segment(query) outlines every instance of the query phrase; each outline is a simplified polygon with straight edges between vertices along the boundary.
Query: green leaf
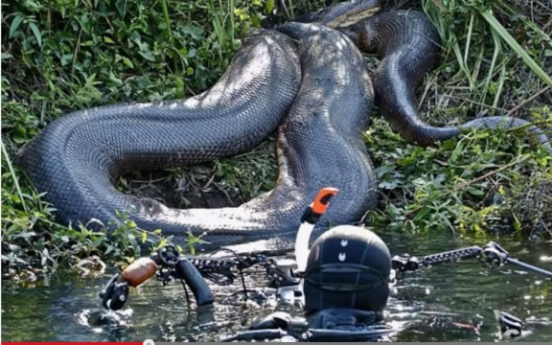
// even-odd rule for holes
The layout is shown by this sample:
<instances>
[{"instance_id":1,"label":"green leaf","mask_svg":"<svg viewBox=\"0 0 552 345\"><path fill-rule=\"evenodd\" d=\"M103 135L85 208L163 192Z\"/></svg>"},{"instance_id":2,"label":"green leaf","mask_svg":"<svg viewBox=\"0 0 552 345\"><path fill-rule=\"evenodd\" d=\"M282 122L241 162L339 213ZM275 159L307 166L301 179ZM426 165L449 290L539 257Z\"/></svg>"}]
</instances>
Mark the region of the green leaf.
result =
<instances>
[{"instance_id":1,"label":"green leaf","mask_svg":"<svg viewBox=\"0 0 552 345\"><path fill-rule=\"evenodd\" d=\"M152 53L149 49L144 49L139 52L139 54L147 60L152 61L150 62L154 62L156 61L155 58Z\"/></svg>"},{"instance_id":2,"label":"green leaf","mask_svg":"<svg viewBox=\"0 0 552 345\"><path fill-rule=\"evenodd\" d=\"M24 233L20 233L14 236L14 238L21 238L25 239L30 238L36 236L36 233L34 232L22 232Z\"/></svg>"},{"instance_id":3,"label":"green leaf","mask_svg":"<svg viewBox=\"0 0 552 345\"><path fill-rule=\"evenodd\" d=\"M386 174L395 171L396 167L393 165L383 165L375 169L376 175L378 179L380 179Z\"/></svg>"},{"instance_id":4,"label":"green leaf","mask_svg":"<svg viewBox=\"0 0 552 345\"><path fill-rule=\"evenodd\" d=\"M397 187L397 183L394 181L390 181L392 182L380 182L378 186L383 189L393 190L394 189Z\"/></svg>"},{"instance_id":5,"label":"green leaf","mask_svg":"<svg viewBox=\"0 0 552 345\"><path fill-rule=\"evenodd\" d=\"M483 196L485 193L482 191L478 189L472 188L468 188L467 191L471 194L477 196Z\"/></svg>"},{"instance_id":6,"label":"green leaf","mask_svg":"<svg viewBox=\"0 0 552 345\"><path fill-rule=\"evenodd\" d=\"M104 42L111 44L112 44L116 43L109 37L105 36L102 38L104 38Z\"/></svg>"},{"instance_id":7,"label":"green leaf","mask_svg":"<svg viewBox=\"0 0 552 345\"><path fill-rule=\"evenodd\" d=\"M267 0L265 6L266 10L268 13L272 12L272 11L274 8L275 4L274 0Z\"/></svg>"},{"instance_id":8,"label":"green leaf","mask_svg":"<svg viewBox=\"0 0 552 345\"><path fill-rule=\"evenodd\" d=\"M158 247L158 248L162 248L165 244L167 242L166 239L163 239L159 242Z\"/></svg>"},{"instance_id":9,"label":"green leaf","mask_svg":"<svg viewBox=\"0 0 552 345\"><path fill-rule=\"evenodd\" d=\"M424 207L416 213L416 216L412 219L415 221L419 221L426 218L427 215L432 211L431 208L425 207Z\"/></svg>"},{"instance_id":10,"label":"green leaf","mask_svg":"<svg viewBox=\"0 0 552 345\"><path fill-rule=\"evenodd\" d=\"M178 77L176 77L174 81L175 82L176 90L176 96L179 98L184 98L185 96L185 94L184 83L182 79Z\"/></svg>"},{"instance_id":11,"label":"green leaf","mask_svg":"<svg viewBox=\"0 0 552 345\"><path fill-rule=\"evenodd\" d=\"M457 144L456 138L453 139L445 140L441 146L441 148L445 151L452 151L456 148L458 143Z\"/></svg>"},{"instance_id":12,"label":"green leaf","mask_svg":"<svg viewBox=\"0 0 552 345\"><path fill-rule=\"evenodd\" d=\"M128 0L118 0L115 5L116 6L119 13L122 18L124 18L126 13L127 1Z\"/></svg>"},{"instance_id":13,"label":"green leaf","mask_svg":"<svg viewBox=\"0 0 552 345\"><path fill-rule=\"evenodd\" d=\"M123 62L127 67L134 68L134 66L131 60L125 57L123 57Z\"/></svg>"},{"instance_id":14,"label":"green leaf","mask_svg":"<svg viewBox=\"0 0 552 345\"><path fill-rule=\"evenodd\" d=\"M62 55L61 59L61 64L62 66L66 66L68 63L72 61L74 55L72 54L74 53L68 53L70 54L66 54Z\"/></svg>"},{"instance_id":15,"label":"green leaf","mask_svg":"<svg viewBox=\"0 0 552 345\"><path fill-rule=\"evenodd\" d=\"M27 135L27 131L24 126L19 125L14 129L13 136L14 137L12 137L16 143L20 144L25 142L26 140Z\"/></svg>"},{"instance_id":16,"label":"green leaf","mask_svg":"<svg viewBox=\"0 0 552 345\"><path fill-rule=\"evenodd\" d=\"M109 73L109 80L113 81L117 86L121 86L123 83L121 79L116 77L111 70ZM133 224L133 222L129 222L129 226L132 226Z\"/></svg>"},{"instance_id":17,"label":"green leaf","mask_svg":"<svg viewBox=\"0 0 552 345\"><path fill-rule=\"evenodd\" d=\"M91 74L87 79L86 82L86 86L88 87L94 85L96 76L96 73ZM116 212L118 212L117 209Z\"/></svg>"},{"instance_id":18,"label":"green leaf","mask_svg":"<svg viewBox=\"0 0 552 345\"><path fill-rule=\"evenodd\" d=\"M182 26L180 29L180 31L184 34L191 36L193 39L198 40L200 39L203 32L203 30L199 27L191 25L185 25L187 26Z\"/></svg>"},{"instance_id":19,"label":"green leaf","mask_svg":"<svg viewBox=\"0 0 552 345\"><path fill-rule=\"evenodd\" d=\"M9 38L12 38L16 32L24 18L25 17L21 14L18 14L14 19L12 22L11 26L10 24L9 34Z\"/></svg>"},{"instance_id":20,"label":"green leaf","mask_svg":"<svg viewBox=\"0 0 552 345\"><path fill-rule=\"evenodd\" d=\"M42 46L42 36L40 31L38 27L35 22L31 22L30 21L29 26L35 37L39 46Z\"/></svg>"},{"instance_id":21,"label":"green leaf","mask_svg":"<svg viewBox=\"0 0 552 345\"><path fill-rule=\"evenodd\" d=\"M251 16L251 23L256 27L260 27L261 21L261 19L259 15L255 15Z\"/></svg>"}]
</instances>

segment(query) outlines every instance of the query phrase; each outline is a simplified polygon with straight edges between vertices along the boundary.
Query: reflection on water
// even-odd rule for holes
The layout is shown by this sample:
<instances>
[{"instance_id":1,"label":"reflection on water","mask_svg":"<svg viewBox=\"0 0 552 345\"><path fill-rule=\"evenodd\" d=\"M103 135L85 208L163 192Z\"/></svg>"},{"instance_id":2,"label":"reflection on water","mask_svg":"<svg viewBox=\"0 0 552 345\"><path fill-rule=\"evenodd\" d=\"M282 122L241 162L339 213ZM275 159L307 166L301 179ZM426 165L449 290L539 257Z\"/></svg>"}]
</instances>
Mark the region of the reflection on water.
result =
<instances>
[{"instance_id":1,"label":"reflection on water","mask_svg":"<svg viewBox=\"0 0 552 345\"><path fill-rule=\"evenodd\" d=\"M215 341L249 325L256 320L278 310L301 312L290 307L269 303L242 302L231 295L240 289L238 281L229 287L212 286L218 300L214 306L197 310L195 305L189 308L182 288L177 282L164 287L153 279L137 290L133 290L129 301L119 316L124 324L119 327L89 327L86 321L89 315L99 308L100 301L97 295L110 276L106 275L100 279L84 281L53 279L46 284L32 288L21 287L5 282L2 286L2 336L5 341L140 341L147 339L162 341ZM539 276L510 265L488 272L474 260L426 268L408 274L394 286L387 313L387 322L400 330L388 340L398 341L499 341L498 327L492 311L498 309L520 317L526 324L526 335L522 341L552 341L552 283ZM475 243L463 243L447 234L436 237L427 236L407 238L396 235L385 238L393 254L407 253L418 256L470 246ZM552 271L552 264L539 258L550 256L550 244L518 243L495 238L513 257Z\"/></svg>"}]
</instances>

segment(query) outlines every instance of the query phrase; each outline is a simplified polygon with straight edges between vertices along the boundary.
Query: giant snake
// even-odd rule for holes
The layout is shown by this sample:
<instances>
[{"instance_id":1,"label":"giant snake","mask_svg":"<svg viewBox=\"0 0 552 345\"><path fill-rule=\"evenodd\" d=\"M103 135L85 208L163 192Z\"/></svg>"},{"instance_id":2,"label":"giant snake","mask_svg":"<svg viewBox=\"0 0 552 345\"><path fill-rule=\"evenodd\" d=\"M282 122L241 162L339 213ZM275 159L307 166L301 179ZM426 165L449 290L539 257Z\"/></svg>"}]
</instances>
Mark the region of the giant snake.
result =
<instances>
[{"instance_id":1,"label":"giant snake","mask_svg":"<svg viewBox=\"0 0 552 345\"><path fill-rule=\"evenodd\" d=\"M46 192L44 199L55 207L58 223L75 225L95 219L103 223L91 222L86 227L97 231L113 229L119 221L116 211L127 214L140 228L149 231L161 229L164 236L173 236L173 242L185 244L189 233L203 236L205 249L293 234L297 231L303 211L321 188L331 185L340 191L316 227L318 231L328 226L358 222L366 212L376 207L376 178L363 138L374 102L392 127L408 142L426 146L456 136L466 129L485 126L495 128L505 121L510 128L525 125L526 121L516 118L496 117L478 118L458 127L434 128L421 120L416 106L414 88L418 81L437 65L440 41L438 33L425 15L415 11L392 10L372 15L380 0L358 0L338 4L285 23L272 29L261 29L247 37L225 72L216 84L202 94L184 100L108 105L74 112L52 122L21 150L19 160L39 192ZM202 163L252 150L276 130L279 174L275 188L239 206L216 209L172 209L154 200L121 193L114 187L114 179L130 171L161 169ZM382 62L371 78L361 52L377 52ZM530 126L537 138L552 154L552 148L538 128Z\"/></svg>"}]
</instances>

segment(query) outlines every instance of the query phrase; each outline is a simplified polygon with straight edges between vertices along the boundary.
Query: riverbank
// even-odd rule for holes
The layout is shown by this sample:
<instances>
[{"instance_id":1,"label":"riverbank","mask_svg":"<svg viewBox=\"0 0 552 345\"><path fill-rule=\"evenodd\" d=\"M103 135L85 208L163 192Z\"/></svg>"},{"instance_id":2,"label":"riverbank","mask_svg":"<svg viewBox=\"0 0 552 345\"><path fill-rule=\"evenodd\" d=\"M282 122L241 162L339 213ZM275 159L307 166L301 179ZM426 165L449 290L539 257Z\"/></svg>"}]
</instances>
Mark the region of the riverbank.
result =
<instances>
[{"instance_id":1,"label":"riverbank","mask_svg":"<svg viewBox=\"0 0 552 345\"><path fill-rule=\"evenodd\" d=\"M322 1L285 1L285 9L278 0L185 1L162 0L146 4L138 0L98 1L93 3L41 4L35 2L15 3L6 8L3 18L2 63L2 255L4 274L13 278L46 275L58 269L74 268L84 260L96 255L106 262L124 265L140 254L137 246L143 235L131 221L119 230L116 241L108 241L104 235L64 227L55 223L51 206L41 199L14 160L16 150L35 136L49 122L71 111L109 103L156 100L187 97L204 91L219 78L239 47L239 40L251 28L266 22L275 22L321 7ZM380 202L377 210L366 215L365 221L378 232L401 231L415 232L444 231L463 236L487 236L494 233L517 234L543 241L552 239L552 161L543 149L529 145L523 134L487 132L472 133L429 149L408 145L379 117L376 108L372 126L366 137L366 144L376 167L380 185ZM443 42L442 64L416 88L423 118L434 125L453 125L475 117L507 114L534 121L542 121L539 126L552 136L552 91L546 83L552 73L551 8L537 2L529 6L517 1L492 2L492 14L461 1L424 1L401 2L401 8L414 7L427 13L439 29ZM161 173L142 173L119 178L119 190L156 198L173 207L209 207L234 206L271 189L276 180L275 142L272 138L251 153L218 161L198 167L183 168ZM516 50L511 37L545 73L541 76ZM373 58L366 57L371 69L378 64ZM492 18L497 18L503 27L497 27ZM389 2L386 7L400 3Z\"/></svg>"}]
</instances>

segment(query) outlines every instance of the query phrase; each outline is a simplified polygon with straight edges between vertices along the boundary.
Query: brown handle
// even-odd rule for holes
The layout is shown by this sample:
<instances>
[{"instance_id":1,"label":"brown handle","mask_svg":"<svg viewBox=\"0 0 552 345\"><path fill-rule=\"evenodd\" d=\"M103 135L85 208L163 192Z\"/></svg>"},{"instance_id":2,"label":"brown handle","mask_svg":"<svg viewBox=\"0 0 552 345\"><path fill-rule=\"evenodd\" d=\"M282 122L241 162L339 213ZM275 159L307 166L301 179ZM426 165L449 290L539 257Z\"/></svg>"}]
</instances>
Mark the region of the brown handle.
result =
<instances>
[{"instance_id":1,"label":"brown handle","mask_svg":"<svg viewBox=\"0 0 552 345\"><path fill-rule=\"evenodd\" d=\"M123 271L121 275L121 281L126 282L131 286L135 288L144 283L152 277L156 273L157 269L157 265L151 258L144 257L135 261L128 266Z\"/></svg>"}]
</instances>

